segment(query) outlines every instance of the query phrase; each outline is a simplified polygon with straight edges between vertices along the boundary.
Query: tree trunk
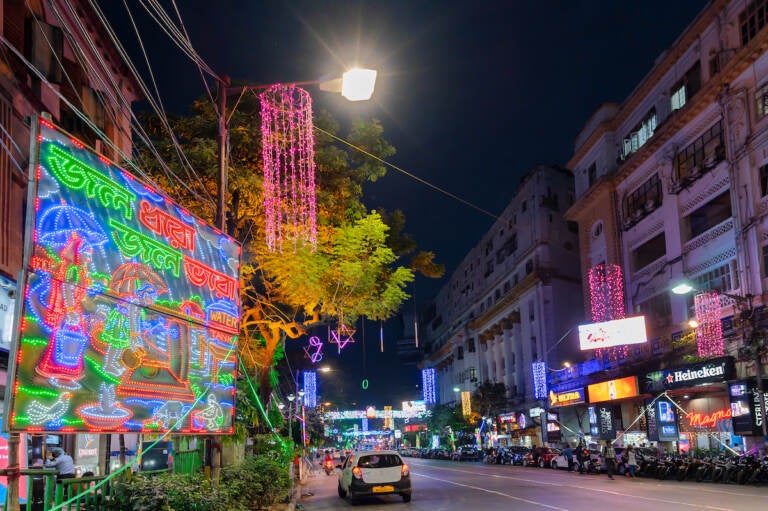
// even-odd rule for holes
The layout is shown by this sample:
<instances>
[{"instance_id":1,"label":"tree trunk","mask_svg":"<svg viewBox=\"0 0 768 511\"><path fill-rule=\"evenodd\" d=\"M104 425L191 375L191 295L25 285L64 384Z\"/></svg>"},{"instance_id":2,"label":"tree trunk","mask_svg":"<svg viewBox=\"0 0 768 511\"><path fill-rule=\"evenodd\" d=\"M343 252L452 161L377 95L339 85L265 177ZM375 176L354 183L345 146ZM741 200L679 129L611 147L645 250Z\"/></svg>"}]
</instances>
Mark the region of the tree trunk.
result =
<instances>
[{"instance_id":1,"label":"tree trunk","mask_svg":"<svg viewBox=\"0 0 768 511\"><path fill-rule=\"evenodd\" d=\"M9 433L8 438L8 463L7 492L6 501L8 504L7 511L20 511L19 498L19 461L18 456L20 437L18 433Z\"/></svg>"}]
</instances>

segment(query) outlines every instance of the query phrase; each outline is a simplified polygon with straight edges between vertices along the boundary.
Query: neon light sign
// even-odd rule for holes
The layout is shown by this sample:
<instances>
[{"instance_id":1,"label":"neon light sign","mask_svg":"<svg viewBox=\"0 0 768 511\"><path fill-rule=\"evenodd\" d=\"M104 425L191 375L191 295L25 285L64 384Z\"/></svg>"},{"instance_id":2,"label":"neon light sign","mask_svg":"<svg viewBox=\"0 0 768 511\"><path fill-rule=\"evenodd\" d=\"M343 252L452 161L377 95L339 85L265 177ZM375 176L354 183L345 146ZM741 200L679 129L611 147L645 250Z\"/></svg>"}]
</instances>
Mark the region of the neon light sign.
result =
<instances>
[{"instance_id":1,"label":"neon light sign","mask_svg":"<svg viewBox=\"0 0 768 511\"><path fill-rule=\"evenodd\" d=\"M13 431L125 432L230 433L233 427L237 335L239 331L239 247L236 243L45 121L40 119L31 152L36 173L30 184L30 223L36 227L27 240L30 255L24 280L23 305L17 348L9 429Z\"/></svg>"},{"instance_id":2,"label":"neon light sign","mask_svg":"<svg viewBox=\"0 0 768 511\"><path fill-rule=\"evenodd\" d=\"M317 363L323 359L322 351L323 343L321 339L316 336L309 337L308 346L303 348L306 355L311 361L313 363Z\"/></svg>"},{"instance_id":3,"label":"neon light sign","mask_svg":"<svg viewBox=\"0 0 768 511\"><path fill-rule=\"evenodd\" d=\"M731 408L717 410L710 414L704 414L700 412L691 412L686 416L689 426L694 427L698 427L715 428L718 422L718 421L727 420L732 418L732 412Z\"/></svg>"}]
</instances>

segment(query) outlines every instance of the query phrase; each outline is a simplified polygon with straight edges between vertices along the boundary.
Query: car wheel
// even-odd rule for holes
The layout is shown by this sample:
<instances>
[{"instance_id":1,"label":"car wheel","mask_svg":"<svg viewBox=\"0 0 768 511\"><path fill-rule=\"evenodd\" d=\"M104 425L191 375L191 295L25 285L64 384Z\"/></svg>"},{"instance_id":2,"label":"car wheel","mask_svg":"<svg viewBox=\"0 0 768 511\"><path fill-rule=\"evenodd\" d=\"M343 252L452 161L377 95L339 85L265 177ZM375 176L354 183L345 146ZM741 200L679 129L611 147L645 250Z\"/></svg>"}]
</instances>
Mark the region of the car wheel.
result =
<instances>
[{"instance_id":1,"label":"car wheel","mask_svg":"<svg viewBox=\"0 0 768 511\"><path fill-rule=\"evenodd\" d=\"M551 463L551 468L553 469L557 469L558 467L557 462L553 460Z\"/></svg>"},{"instance_id":2,"label":"car wheel","mask_svg":"<svg viewBox=\"0 0 768 511\"><path fill-rule=\"evenodd\" d=\"M411 501L411 497L412 499L411 493L405 493L401 495L404 503L407 503Z\"/></svg>"},{"instance_id":3,"label":"car wheel","mask_svg":"<svg viewBox=\"0 0 768 511\"><path fill-rule=\"evenodd\" d=\"M545 467L545 463L543 458L540 459L538 464L540 468L544 468Z\"/></svg>"}]
</instances>

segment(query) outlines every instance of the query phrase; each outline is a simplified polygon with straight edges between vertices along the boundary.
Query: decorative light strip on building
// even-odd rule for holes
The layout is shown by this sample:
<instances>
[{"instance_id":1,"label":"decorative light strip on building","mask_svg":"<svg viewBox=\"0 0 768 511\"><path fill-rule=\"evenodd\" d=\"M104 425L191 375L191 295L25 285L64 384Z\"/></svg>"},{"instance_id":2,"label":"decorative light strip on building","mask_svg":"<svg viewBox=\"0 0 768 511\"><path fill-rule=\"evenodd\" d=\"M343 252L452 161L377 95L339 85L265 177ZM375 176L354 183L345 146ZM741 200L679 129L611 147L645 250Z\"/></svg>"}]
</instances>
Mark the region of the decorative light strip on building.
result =
<instances>
[{"instance_id":1,"label":"decorative light strip on building","mask_svg":"<svg viewBox=\"0 0 768 511\"><path fill-rule=\"evenodd\" d=\"M462 411L465 418L471 414L471 395L469 391L462 391L461 394Z\"/></svg>"},{"instance_id":2,"label":"decorative light strip on building","mask_svg":"<svg viewBox=\"0 0 768 511\"><path fill-rule=\"evenodd\" d=\"M592 319L595 323L625 318L624 284L622 268L618 265L610 264L599 264L589 269L590 303ZM596 356L599 358L604 355L611 359L618 359L627 357L628 349L625 345L616 347L596 350Z\"/></svg>"},{"instance_id":3,"label":"decorative light strip on building","mask_svg":"<svg viewBox=\"0 0 768 511\"><path fill-rule=\"evenodd\" d=\"M547 395L546 368L546 363L542 361L534 361L532 365L534 399L546 399Z\"/></svg>"},{"instance_id":4,"label":"decorative light strip on building","mask_svg":"<svg viewBox=\"0 0 768 511\"><path fill-rule=\"evenodd\" d=\"M277 84L272 86L260 95L262 144L264 179L263 187L267 246L270 251L282 251L283 240L287 238L295 247L300 243L307 243L314 247L317 243L314 144L311 97L307 91L292 85Z\"/></svg>"},{"instance_id":5,"label":"decorative light strip on building","mask_svg":"<svg viewBox=\"0 0 768 511\"><path fill-rule=\"evenodd\" d=\"M426 404L437 404L436 391L436 374L434 368L427 368L422 370L422 381L423 399Z\"/></svg>"},{"instance_id":6,"label":"decorative light strip on building","mask_svg":"<svg viewBox=\"0 0 768 511\"><path fill-rule=\"evenodd\" d=\"M694 300L695 313L698 326L696 329L696 337L699 357L714 357L724 355L724 349L723 334L721 318L721 308L720 295L715 292L706 292L695 295Z\"/></svg>"},{"instance_id":7,"label":"decorative light strip on building","mask_svg":"<svg viewBox=\"0 0 768 511\"><path fill-rule=\"evenodd\" d=\"M303 371L303 384L305 393L303 397L304 405L310 408L315 408L317 405L317 376L315 371Z\"/></svg>"},{"instance_id":8,"label":"decorative light strip on building","mask_svg":"<svg viewBox=\"0 0 768 511\"><path fill-rule=\"evenodd\" d=\"M367 432L369 429L369 420L367 417L363 417L361 421L361 429L363 432Z\"/></svg>"}]
</instances>

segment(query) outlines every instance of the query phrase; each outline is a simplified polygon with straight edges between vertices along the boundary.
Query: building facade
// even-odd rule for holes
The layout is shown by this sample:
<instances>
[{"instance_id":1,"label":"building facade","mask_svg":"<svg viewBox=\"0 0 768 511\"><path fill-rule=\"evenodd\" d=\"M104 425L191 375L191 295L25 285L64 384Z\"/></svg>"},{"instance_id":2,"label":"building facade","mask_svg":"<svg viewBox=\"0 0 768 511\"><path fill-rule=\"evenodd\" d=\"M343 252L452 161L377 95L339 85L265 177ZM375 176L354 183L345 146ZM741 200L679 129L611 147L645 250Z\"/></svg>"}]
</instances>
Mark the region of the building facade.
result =
<instances>
[{"instance_id":1,"label":"building facade","mask_svg":"<svg viewBox=\"0 0 768 511\"><path fill-rule=\"evenodd\" d=\"M30 145L30 120L33 115L43 115L111 160L118 162L131 153L131 103L140 98L139 87L89 3L81 2L2 0L0 4L3 56L0 60L0 198L0 366L0 379L4 387L8 384L7 365L14 324L14 310L18 296L16 284L22 265L24 247L27 198L28 168ZM98 444L90 435L63 435L57 439L83 470L98 471ZM38 455L43 436L39 436L36 443L29 441L30 456Z\"/></svg>"},{"instance_id":2,"label":"building facade","mask_svg":"<svg viewBox=\"0 0 768 511\"><path fill-rule=\"evenodd\" d=\"M569 172L557 167L537 166L522 179L513 199L497 220L458 266L438 294L426 317L426 339L423 366L436 368L438 402L443 403L459 402L460 392L471 391L484 382L502 383L507 386L509 413L525 410L541 404L534 396L531 366L533 361L545 361L553 367L574 356L574 344L571 329L581 318L581 289L576 226L564 220L562 212L572 204L573 182Z\"/></svg>"},{"instance_id":3,"label":"building facade","mask_svg":"<svg viewBox=\"0 0 768 511\"><path fill-rule=\"evenodd\" d=\"M635 440L652 442L665 440L651 437L642 410L646 399L672 398L677 412L688 410L709 416L730 411L729 389L736 382L754 377L759 357L750 341L751 327L765 328L763 308L768 269L768 32L765 28L767 1L715 1L700 12L672 46L660 55L652 69L621 104L601 105L578 136L568 168L574 172L576 200L565 217L578 223L581 269L584 279L597 265L616 265L622 272L626 315L644 315L650 341L644 345L631 346L615 361L601 361L593 368L574 368L573 375L550 382L558 389L574 388L634 375L640 382L635 396L611 401L615 429L635 433ZM715 448L726 441L757 445L760 440L722 420L695 424L686 431L681 417L677 442L695 449ZM704 362L730 356L720 379L682 383L666 389L648 382L654 374L676 370L682 374L693 374L690 364ZM713 291L719 335L687 325L689 319L703 320L699 299L670 293L672 286L685 278L698 292ZM585 413L574 413L572 428L587 432ZM702 342L723 343L717 352L702 351ZM584 286L585 311L590 311L590 287ZM760 359L765 373L766 356Z\"/></svg>"}]
</instances>

